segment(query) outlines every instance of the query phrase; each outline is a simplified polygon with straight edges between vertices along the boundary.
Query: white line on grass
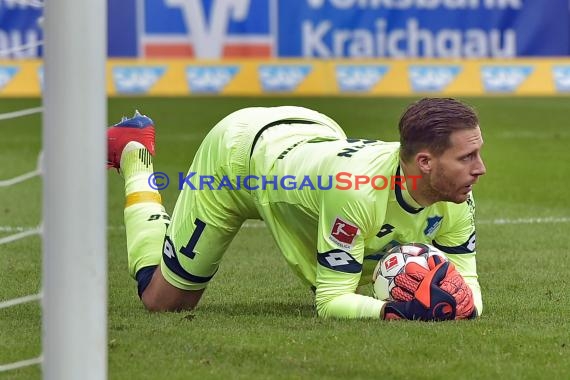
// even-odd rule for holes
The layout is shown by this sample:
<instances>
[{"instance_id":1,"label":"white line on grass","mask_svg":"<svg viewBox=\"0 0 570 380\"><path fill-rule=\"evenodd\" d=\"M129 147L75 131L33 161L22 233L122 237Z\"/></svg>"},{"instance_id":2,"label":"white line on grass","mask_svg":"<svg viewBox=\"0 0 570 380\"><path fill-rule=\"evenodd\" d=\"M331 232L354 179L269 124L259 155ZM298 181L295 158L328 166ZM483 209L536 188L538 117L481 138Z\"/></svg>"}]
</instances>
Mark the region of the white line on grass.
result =
<instances>
[{"instance_id":1,"label":"white line on grass","mask_svg":"<svg viewBox=\"0 0 570 380\"><path fill-rule=\"evenodd\" d=\"M560 223L566 223L570 222L570 217L532 217L528 218L513 218L515 219L507 218L502 218L487 220L482 220L476 221L480 224L506 225L527 224L537 224Z\"/></svg>"},{"instance_id":2,"label":"white line on grass","mask_svg":"<svg viewBox=\"0 0 570 380\"><path fill-rule=\"evenodd\" d=\"M41 364L43 360L42 356L35 358L7 364L0 365L0 372L4 372L24 367L39 364Z\"/></svg>"},{"instance_id":3,"label":"white line on grass","mask_svg":"<svg viewBox=\"0 0 570 380\"><path fill-rule=\"evenodd\" d=\"M30 227L12 226L0 226L0 232L22 232L24 231L33 229L34 228Z\"/></svg>"},{"instance_id":4,"label":"white line on grass","mask_svg":"<svg viewBox=\"0 0 570 380\"><path fill-rule=\"evenodd\" d=\"M506 225L529 224L570 223L570 217L531 217L527 218L508 218L488 219L478 220L476 224L491 225ZM34 230L37 234L38 227L8 226L0 226L0 232L26 232ZM247 220L243 225L244 228L265 228L265 225L263 221L255 220ZM109 226L108 230L124 230L125 226Z\"/></svg>"},{"instance_id":5,"label":"white line on grass","mask_svg":"<svg viewBox=\"0 0 570 380\"><path fill-rule=\"evenodd\" d=\"M505 218L493 219L477 220L477 224L505 225L530 224L537 224L560 223L570 223L570 217L532 217L530 218ZM243 227L248 228L261 228L265 227L264 222L257 220L247 220L243 225Z\"/></svg>"},{"instance_id":6,"label":"white line on grass","mask_svg":"<svg viewBox=\"0 0 570 380\"><path fill-rule=\"evenodd\" d=\"M6 187L14 185L35 177L41 175L41 172L38 168L34 170L26 173L9 179L4 180L0 180L0 187Z\"/></svg>"},{"instance_id":7,"label":"white line on grass","mask_svg":"<svg viewBox=\"0 0 570 380\"><path fill-rule=\"evenodd\" d=\"M36 108L31 108L23 110L4 113L0 114L0 120L5 120L20 117L29 115L36 114L43 112L43 107L34 107Z\"/></svg>"},{"instance_id":8,"label":"white line on grass","mask_svg":"<svg viewBox=\"0 0 570 380\"><path fill-rule=\"evenodd\" d=\"M18 232L8 236L0 238L0 245L23 239L24 238L38 234L41 232L40 228L36 227L34 228L30 228L24 229L20 232Z\"/></svg>"},{"instance_id":9,"label":"white line on grass","mask_svg":"<svg viewBox=\"0 0 570 380\"><path fill-rule=\"evenodd\" d=\"M0 302L0 309L6 308L17 305L31 302L35 301L40 300L42 299L42 295L38 293L38 294L29 295Z\"/></svg>"}]
</instances>

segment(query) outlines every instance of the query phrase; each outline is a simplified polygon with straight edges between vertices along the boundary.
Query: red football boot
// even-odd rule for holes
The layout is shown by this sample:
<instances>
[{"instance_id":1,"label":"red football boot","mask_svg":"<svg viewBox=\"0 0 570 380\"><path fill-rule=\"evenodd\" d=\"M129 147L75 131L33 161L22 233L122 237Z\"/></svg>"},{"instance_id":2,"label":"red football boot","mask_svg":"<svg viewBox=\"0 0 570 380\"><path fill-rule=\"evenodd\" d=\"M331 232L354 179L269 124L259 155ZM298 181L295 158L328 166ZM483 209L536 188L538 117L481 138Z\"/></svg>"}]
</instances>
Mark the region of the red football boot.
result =
<instances>
[{"instance_id":1,"label":"red football boot","mask_svg":"<svg viewBox=\"0 0 570 380\"><path fill-rule=\"evenodd\" d=\"M151 155L155 155L155 130L153 121L149 117L140 114L137 110L132 118L125 118L120 122L112 126L107 130L108 148L107 168L113 168L120 169L120 165L121 155L125 146L131 141L135 141L140 143L148 150Z\"/></svg>"}]
</instances>

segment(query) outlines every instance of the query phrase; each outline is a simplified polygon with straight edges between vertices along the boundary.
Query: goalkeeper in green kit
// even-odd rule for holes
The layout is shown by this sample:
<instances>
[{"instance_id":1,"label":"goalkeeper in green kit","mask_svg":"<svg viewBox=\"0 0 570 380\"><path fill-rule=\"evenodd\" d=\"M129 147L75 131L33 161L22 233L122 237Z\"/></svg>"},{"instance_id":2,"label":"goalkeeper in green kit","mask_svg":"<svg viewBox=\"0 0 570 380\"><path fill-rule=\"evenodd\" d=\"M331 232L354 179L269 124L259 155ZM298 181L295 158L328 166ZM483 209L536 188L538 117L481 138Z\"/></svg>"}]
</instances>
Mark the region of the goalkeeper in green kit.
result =
<instances>
[{"instance_id":1,"label":"goalkeeper in green kit","mask_svg":"<svg viewBox=\"0 0 570 380\"><path fill-rule=\"evenodd\" d=\"M241 109L225 117L205 137L184 180L183 187L170 218L162 206L160 195L149 180L153 173L154 127L152 120L137 113L133 118L124 120L108 129L108 166L118 169L125 180L126 203L124 212L130 275L137 280L139 295L145 307L152 311L175 311L194 308L217 271L226 249L246 219L263 219L290 267L314 291L317 314L321 317L401 319L432 321L475 318L483 312L482 300L476 269L473 186L486 170L480 154L483 142L477 115L471 107L457 100L445 98L426 98L409 105L399 121L400 142L349 139L334 120L313 110L291 106ZM382 253L396 245L411 242L428 243L445 252L449 260L429 259L429 268L423 271L408 269L396 276L393 300L383 301L358 293L358 287L372 282L372 273Z\"/></svg>"}]
</instances>

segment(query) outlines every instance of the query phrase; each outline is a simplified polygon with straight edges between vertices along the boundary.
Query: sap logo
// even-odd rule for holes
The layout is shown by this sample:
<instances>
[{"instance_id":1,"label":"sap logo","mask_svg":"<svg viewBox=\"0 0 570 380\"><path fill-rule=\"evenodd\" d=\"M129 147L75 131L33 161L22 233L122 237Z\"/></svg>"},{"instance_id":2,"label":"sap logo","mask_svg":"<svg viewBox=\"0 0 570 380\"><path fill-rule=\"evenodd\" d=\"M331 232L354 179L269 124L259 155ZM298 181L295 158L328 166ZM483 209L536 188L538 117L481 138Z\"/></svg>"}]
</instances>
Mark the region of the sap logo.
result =
<instances>
[{"instance_id":1,"label":"sap logo","mask_svg":"<svg viewBox=\"0 0 570 380\"><path fill-rule=\"evenodd\" d=\"M312 65L262 65L258 71L259 77L264 91L273 92L277 92L281 91L283 92L295 90L301 82L305 79L312 69Z\"/></svg>"},{"instance_id":2,"label":"sap logo","mask_svg":"<svg viewBox=\"0 0 570 380\"><path fill-rule=\"evenodd\" d=\"M336 65L336 80L341 91L368 92L382 79L388 70L388 66L382 65L378 66L364 65Z\"/></svg>"},{"instance_id":3,"label":"sap logo","mask_svg":"<svg viewBox=\"0 0 570 380\"><path fill-rule=\"evenodd\" d=\"M501 92L503 93L515 91L528 77L533 72L533 68L530 66L484 66L481 70L481 76L485 91L490 92Z\"/></svg>"},{"instance_id":4,"label":"sap logo","mask_svg":"<svg viewBox=\"0 0 570 380\"><path fill-rule=\"evenodd\" d=\"M449 84L453 82L462 69L458 66L411 66L408 71L409 78L413 91L418 92L442 92Z\"/></svg>"},{"instance_id":5,"label":"sap logo","mask_svg":"<svg viewBox=\"0 0 570 380\"><path fill-rule=\"evenodd\" d=\"M18 67L12 66L0 66L0 90L4 88L13 78L18 71Z\"/></svg>"},{"instance_id":6,"label":"sap logo","mask_svg":"<svg viewBox=\"0 0 570 380\"><path fill-rule=\"evenodd\" d=\"M555 66L552 73L554 82L556 87L557 91L562 92L570 92L570 66Z\"/></svg>"},{"instance_id":7,"label":"sap logo","mask_svg":"<svg viewBox=\"0 0 570 380\"><path fill-rule=\"evenodd\" d=\"M188 85L191 91L195 93L217 93L223 90L228 83L232 80L239 70L239 66L193 66L186 68L186 76Z\"/></svg>"},{"instance_id":8,"label":"sap logo","mask_svg":"<svg viewBox=\"0 0 570 380\"><path fill-rule=\"evenodd\" d=\"M147 93L150 89L163 75L166 70L164 66L145 67L132 66L128 67L114 67L112 71L114 83L118 93Z\"/></svg>"}]
</instances>

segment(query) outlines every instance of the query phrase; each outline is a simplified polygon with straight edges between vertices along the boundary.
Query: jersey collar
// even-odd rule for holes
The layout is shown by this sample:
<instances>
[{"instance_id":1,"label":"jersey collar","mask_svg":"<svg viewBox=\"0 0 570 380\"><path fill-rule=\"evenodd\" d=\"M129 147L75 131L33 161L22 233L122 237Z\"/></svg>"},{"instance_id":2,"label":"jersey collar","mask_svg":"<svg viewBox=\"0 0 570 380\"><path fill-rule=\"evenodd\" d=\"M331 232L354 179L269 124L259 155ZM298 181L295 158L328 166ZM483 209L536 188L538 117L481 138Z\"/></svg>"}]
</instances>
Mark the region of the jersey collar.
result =
<instances>
[{"instance_id":1,"label":"jersey collar","mask_svg":"<svg viewBox=\"0 0 570 380\"><path fill-rule=\"evenodd\" d=\"M411 196L407 190L402 191L400 184L396 182L394 187L395 195L397 201L402 208L407 212L412 214L416 214L422 211L423 209ZM400 176L401 169L399 164L396 171L396 176Z\"/></svg>"}]
</instances>

